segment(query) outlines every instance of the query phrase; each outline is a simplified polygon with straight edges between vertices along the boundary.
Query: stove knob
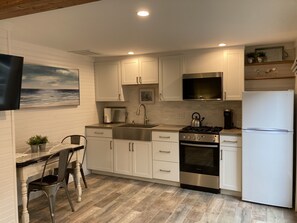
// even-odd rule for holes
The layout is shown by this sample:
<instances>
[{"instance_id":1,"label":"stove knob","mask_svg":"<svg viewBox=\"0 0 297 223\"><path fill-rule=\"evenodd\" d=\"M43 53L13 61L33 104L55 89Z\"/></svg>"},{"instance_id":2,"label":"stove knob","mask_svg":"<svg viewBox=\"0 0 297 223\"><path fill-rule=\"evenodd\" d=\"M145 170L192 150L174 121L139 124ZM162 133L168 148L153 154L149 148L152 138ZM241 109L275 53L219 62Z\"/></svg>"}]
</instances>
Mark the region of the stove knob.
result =
<instances>
[{"instance_id":1,"label":"stove knob","mask_svg":"<svg viewBox=\"0 0 297 223\"><path fill-rule=\"evenodd\" d=\"M187 137L183 135L182 138L185 139Z\"/></svg>"}]
</instances>

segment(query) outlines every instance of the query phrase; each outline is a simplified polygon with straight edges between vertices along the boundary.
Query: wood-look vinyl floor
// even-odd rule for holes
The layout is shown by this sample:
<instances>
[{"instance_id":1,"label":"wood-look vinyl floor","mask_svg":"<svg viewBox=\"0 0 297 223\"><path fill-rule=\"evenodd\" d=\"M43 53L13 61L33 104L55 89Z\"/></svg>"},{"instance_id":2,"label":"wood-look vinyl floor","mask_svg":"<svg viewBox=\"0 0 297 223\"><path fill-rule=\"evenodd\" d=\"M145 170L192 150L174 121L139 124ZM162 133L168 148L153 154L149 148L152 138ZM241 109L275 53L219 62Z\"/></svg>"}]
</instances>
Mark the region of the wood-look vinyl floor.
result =
<instances>
[{"instance_id":1,"label":"wood-look vinyl floor","mask_svg":"<svg viewBox=\"0 0 297 223\"><path fill-rule=\"evenodd\" d=\"M281 208L251 203L242 201L238 198L225 195L221 195L183 189L176 187L141 181L92 174L87 176L88 189L83 188L82 202L77 203L75 190L73 182L69 184L69 188L76 212L71 212L71 210L63 189L59 190L56 205L56 223L103 223L107 222L114 223L125 223L129 222L138 223L158 223L167 222L174 223L178 222L189 223L199 222L218 223L234 223L236 222L247 223L251 222L256 223L297 223L297 215L292 209ZM43 196L34 200L30 201L29 207L30 219L31 223L51 222L46 197Z\"/></svg>"}]
</instances>

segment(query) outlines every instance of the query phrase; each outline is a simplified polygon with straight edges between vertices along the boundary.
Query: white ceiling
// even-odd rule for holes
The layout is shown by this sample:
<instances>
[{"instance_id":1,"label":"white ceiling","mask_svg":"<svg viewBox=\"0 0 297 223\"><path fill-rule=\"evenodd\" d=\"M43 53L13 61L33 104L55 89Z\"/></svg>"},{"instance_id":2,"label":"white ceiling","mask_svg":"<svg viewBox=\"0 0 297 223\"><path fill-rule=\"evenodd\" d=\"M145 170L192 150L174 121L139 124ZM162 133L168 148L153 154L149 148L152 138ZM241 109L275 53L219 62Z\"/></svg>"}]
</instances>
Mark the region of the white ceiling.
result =
<instances>
[{"instance_id":1,"label":"white ceiling","mask_svg":"<svg viewBox=\"0 0 297 223\"><path fill-rule=\"evenodd\" d=\"M138 54L215 47L221 42L225 42L228 46L237 45L253 45L297 41L297 0L103 0L97 2L61 9L3 20L1 21L12 25L12 38L18 40L60 49L65 51L82 50L90 50L105 56L126 55L128 51L133 51ZM150 16L146 18L140 18L135 13L140 9L146 9L150 11Z\"/></svg>"}]
</instances>

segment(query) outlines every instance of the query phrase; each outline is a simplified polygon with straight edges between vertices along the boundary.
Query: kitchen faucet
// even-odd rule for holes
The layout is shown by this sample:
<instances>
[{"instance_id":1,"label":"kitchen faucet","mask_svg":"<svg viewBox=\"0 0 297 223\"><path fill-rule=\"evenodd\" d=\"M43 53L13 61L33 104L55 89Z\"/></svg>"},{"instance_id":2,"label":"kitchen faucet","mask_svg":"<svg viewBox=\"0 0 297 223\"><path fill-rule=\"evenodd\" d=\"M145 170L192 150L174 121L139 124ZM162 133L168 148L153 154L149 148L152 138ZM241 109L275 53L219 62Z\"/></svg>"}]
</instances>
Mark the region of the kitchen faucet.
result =
<instances>
[{"instance_id":1,"label":"kitchen faucet","mask_svg":"<svg viewBox=\"0 0 297 223\"><path fill-rule=\"evenodd\" d=\"M144 125L147 125L149 120L147 117L146 112L146 108L144 104L140 104L138 107L137 112L136 110L136 115L140 116L138 115L140 115L140 109L142 105L144 109Z\"/></svg>"}]
</instances>

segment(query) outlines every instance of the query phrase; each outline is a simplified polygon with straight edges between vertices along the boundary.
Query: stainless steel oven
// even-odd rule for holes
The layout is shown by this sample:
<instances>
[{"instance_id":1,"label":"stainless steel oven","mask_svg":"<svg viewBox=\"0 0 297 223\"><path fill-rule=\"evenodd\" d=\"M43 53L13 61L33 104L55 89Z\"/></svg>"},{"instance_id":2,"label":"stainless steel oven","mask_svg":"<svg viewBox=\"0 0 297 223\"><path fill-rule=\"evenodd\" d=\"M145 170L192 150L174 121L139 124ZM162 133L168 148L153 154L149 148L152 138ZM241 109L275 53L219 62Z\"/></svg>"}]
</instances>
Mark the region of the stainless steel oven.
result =
<instances>
[{"instance_id":1,"label":"stainless steel oven","mask_svg":"<svg viewBox=\"0 0 297 223\"><path fill-rule=\"evenodd\" d=\"M219 131L222 129L220 128L207 127L197 128L188 127L180 132L180 179L181 187L186 188L194 189L216 193L220 193L219 186L219 158L220 154L219 137Z\"/></svg>"}]
</instances>

